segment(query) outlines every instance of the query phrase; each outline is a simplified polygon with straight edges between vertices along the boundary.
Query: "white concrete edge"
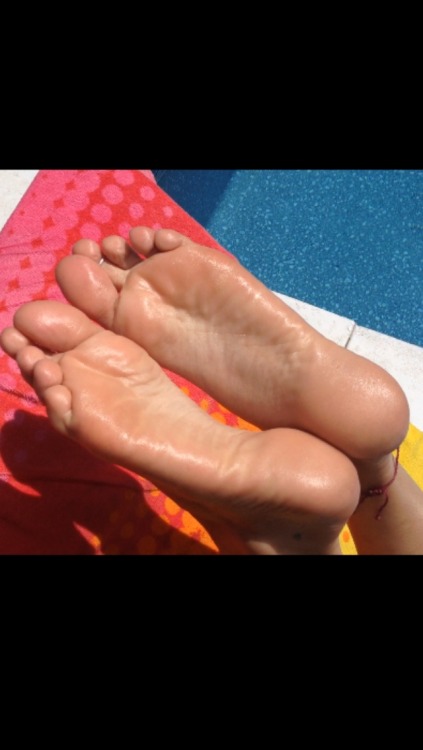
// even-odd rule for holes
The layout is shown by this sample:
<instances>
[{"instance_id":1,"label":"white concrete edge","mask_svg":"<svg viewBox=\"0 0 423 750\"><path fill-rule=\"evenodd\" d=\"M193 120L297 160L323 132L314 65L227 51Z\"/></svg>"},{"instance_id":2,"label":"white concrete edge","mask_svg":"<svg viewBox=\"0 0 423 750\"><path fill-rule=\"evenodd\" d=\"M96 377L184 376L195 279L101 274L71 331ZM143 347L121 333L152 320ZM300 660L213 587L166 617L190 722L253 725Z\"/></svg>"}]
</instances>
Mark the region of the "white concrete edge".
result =
<instances>
[{"instance_id":1,"label":"white concrete edge","mask_svg":"<svg viewBox=\"0 0 423 750\"><path fill-rule=\"evenodd\" d=\"M33 181L39 170L0 170L0 230L2 229Z\"/></svg>"},{"instance_id":2,"label":"white concrete edge","mask_svg":"<svg viewBox=\"0 0 423 750\"><path fill-rule=\"evenodd\" d=\"M275 292L274 293L299 314L308 323L325 336L341 346L346 347L352 335L355 328L355 322L347 318L314 306L283 294Z\"/></svg>"},{"instance_id":3,"label":"white concrete edge","mask_svg":"<svg viewBox=\"0 0 423 750\"><path fill-rule=\"evenodd\" d=\"M408 399L410 407L410 422L418 428L423 431L423 348L414 345L363 327L356 326L348 345L348 349L378 364L392 375L402 387Z\"/></svg>"}]
</instances>

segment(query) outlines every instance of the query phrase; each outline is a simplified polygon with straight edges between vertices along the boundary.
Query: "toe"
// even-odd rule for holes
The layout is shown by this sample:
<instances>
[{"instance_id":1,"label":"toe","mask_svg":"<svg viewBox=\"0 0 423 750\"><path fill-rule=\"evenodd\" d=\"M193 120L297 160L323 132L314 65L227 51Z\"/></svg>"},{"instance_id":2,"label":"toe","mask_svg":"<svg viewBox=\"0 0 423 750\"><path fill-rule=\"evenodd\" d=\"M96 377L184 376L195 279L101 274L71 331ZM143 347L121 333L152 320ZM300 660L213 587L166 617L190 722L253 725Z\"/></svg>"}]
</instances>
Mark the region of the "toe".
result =
<instances>
[{"instance_id":1,"label":"toe","mask_svg":"<svg viewBox=\"0 0 423 750\"><path fill-rule=\"evenodd\" d=\"M156 233L152 228L141 226L131 229L129 234L130 236L131 245L137 253L139 253L146 257L148 257L156 251L155 244L155 235Z\"/></svg>"},{"instance_id":2,"label":"toe","mask_svg":"<svg viewBox=\"0 0 423 750\"><path fill-rule=\"evenodd\" d=\"M60 384L47 387L43 392L42 399L46 407L48 416L51 423L56 430L64 435L68 435L72 417L72 413L71 409L72 403L72 398L71 393L67 387Z\"/></svg>"},{"instance_id":3,"label":"toe","mask_svg":"<svg viewBox=\"0 0 423 750\"><path fill-rule=\"evenodd\" d=\"M161 229L156 232L155 239L155 244L156 248L160 251L165 252L176 249L178 247L189 241L185 236L173 230L167 229Z\"/></svg>"},{"instance_id":4,"label":"toe","mask_svg":"<svg viewBox=\"0 0 423 750\"><path fill-rule=\"evenodd\" d=\"M77 242L76 242L72 249L72 253L75 255L81 255L90 258L94 261L98 263L102 256L100 245L92 240L86 239L81 239Z\"/></svg>"},{"instance_id":5,"label":"toe","mask_svg":"<svg viewBox=\"0 0 423 750\"><path fill-rule=\"evenodd\" d=\"M45 357L36 361L33 371L33 384L39 396L43 396L45 391L50 388L57 385L62 385L63 378L63 374L61 366L57 361Z\"/></svg>"},{"instance_id":6,"label":"toe","mask_svg":"<svg viewBox=\"0 0 423 750\"><path fill-rule=\"evenodd\" d=\"M16 357L16 361L25 380L33 386L33 372L38 362L46 358L45 353L40 348L30 345L29 345L22 348L18 353Z\"/></svg>"},{"instance_id":7,"label":"toe","mask_svg":"<svg viewBox=\"0 0 423 750\"><path fill-rule=\"evenodd\" d=\"M136 227L130 231L130 236L131 244L136 251L147 257L149 257L159 252L167 252L173 250L182 245L188 239L174 230L164 229L155 231L147 227Z\"/></svg>"},{"instance_id":8,"label":"toe","mask_svg":"<svg viewBox=\"0 0 423 750\"><path fill-rule=\"evenodd\" d=\"M63 372L59 363L55 360L43 358L36 363L33 372L33 386L40 400L45 404L49 418L54 428L63 434L68 434L68 429L71 422L72 414L72 395L69 389L63 385Z\"/></svg>"},{"instance_id":9,"label":"toe","mask_svg":"<svg viewBox=\"0 0 423 750\"><path fill-rule=\"evenodd\" d=\"M63 303L52 301L35 301L22 306L15 315L14 321L16 328L36 346L46 351L55 353L67 351L75 347L98 332L100 327L87 317L82 311Z\"/></svg>"},{"instance_id":10,"label":"toe","mask_svg":"<svg viewBox=\"0 0 423 750\"><path fill-rule=\"evenodd\" d=\"M140 258L122 237L115 234L104 239L101 245L102 254L104 258L119 268L127 271L140 262Z\"/></svg>"},{"instance_id":11,"label":"toe","mask_svg":"<svg viewBox=\"0 0 423 750\"><path fill-rule=\"evenodd\" d=\"M126 273L119 269L114 269L119 278L115 279L111 278L110 267L106 270L106 264L100 265L89 258L80 256L68 256L60 261L56 269L56 279L64 295L69 302L105 327L111 327L113 322L114 310L118 295L118 290L125 281L119 277Z\"/></svg>"},{"instance_id":12,"label":"toe","mask_svg":"<svg viewBox=\"0 0 423 750\"><path fill-rule=\"evenodd\" d=\"M0 344L5 353L14 358L16 357L20 350L29 344L29 340L15 328L10 327L3 330L0 335Z\"/></svg>"}]
</instances>

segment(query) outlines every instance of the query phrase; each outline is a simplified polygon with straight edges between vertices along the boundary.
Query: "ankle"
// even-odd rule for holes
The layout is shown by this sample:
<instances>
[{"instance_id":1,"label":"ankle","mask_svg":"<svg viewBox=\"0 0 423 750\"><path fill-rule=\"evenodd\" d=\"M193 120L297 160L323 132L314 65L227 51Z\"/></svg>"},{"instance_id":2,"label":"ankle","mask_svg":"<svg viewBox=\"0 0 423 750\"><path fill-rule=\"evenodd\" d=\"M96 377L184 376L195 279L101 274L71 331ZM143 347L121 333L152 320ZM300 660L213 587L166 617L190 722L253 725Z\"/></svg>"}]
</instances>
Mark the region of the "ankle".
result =
<instances>
[{"instance_id":1,"label":"ankle","mask_svg":"<svg viewBox=\"0 0 423 750\"><path fill-rule=\"evenodd\" d=\"M375 518L379 520L382 512L386 506L389 500L389 489L395 481L397 476L399 463L399 455L400 449L398 448L392 455L391 453L373 461L357 461L356 466L358 473L361 487L360 504L371 498L380 501L376 513Z\"/></svg>"}]
</instances>

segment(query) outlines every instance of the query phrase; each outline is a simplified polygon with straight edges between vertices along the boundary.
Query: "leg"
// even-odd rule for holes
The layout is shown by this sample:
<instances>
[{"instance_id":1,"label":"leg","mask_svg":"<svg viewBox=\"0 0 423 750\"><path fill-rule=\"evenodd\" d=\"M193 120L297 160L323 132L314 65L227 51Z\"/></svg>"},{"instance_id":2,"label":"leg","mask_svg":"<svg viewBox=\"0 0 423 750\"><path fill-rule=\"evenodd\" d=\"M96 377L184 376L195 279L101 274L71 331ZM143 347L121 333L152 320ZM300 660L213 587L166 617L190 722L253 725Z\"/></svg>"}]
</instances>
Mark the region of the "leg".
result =
<instances>
[{"instance_id":1,"label":"leg","mask_svg":"<svg viewBox=\"0 0 423 750\"><path fill-rule=\"evenodd\" d=\"M388 501L380 515L379 511L385 500L379 496L367 497L360 504L348 523L359 554L374 555L423 555L423 492L402 467L398 465L398 472L394 482L387 490ZM362 484L366 486L371 486L387 484L393 477L394 468L391 455L382 460L377 467L363 464L359 466ZM377 475L377 482L373 481Z\"/></svg>"},{"instance_id":2,"label":"leg","mask_svg":"<svg viewBox=\"0 0 423 750\"><path fill-rule=\"evenodd\" d=\"M356 459L375 459L387 454L401 443L407 431L409 415L407 402L399 385L381 368L329 341L315 331L232 258L197 244L171 230L154 231L144 227L132 230L130 247L119 237L107 238L101 247L90 241L81 241L74 247L74 255L63 260L57 270L57 278L64 293L70 301L100 323L140 344L161 365L191 380L238 415L263 428L289 427L310 432ZM97 265L102 253L108 262Z\"/></svg>"},{"instance_id":3,"label":"leg","mask_svg":"<svg viewBox=\"0 0 423 750\"><path fill-rule=\"evenodd\" d=\"M215 537L222 550L248 553L335 554L339 552L338 537L342 527L357 505L359 494L358 476L351 462L335 449L314 437L294 429L272 429L262 433L237 430L215 422L178 389L144 350L131 341L99 327L78 310L55 302L35 302L23 306L15 316L15 327L2 332L1 343L5 351L16 359L24 375L46 406L50 420L56 429L80 443L101 457L137 472L171 495L198 518Z\"/></svg>"}]
</instances>

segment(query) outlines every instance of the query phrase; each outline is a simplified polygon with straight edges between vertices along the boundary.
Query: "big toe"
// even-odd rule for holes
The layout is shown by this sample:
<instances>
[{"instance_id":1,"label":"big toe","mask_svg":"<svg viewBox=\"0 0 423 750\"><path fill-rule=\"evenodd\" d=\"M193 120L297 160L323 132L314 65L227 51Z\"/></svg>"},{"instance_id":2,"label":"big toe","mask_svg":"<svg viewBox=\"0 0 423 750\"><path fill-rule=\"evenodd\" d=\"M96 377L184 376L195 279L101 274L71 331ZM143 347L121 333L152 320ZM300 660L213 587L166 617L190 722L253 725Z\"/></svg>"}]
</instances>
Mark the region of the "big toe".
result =
<instances>
[{"instance_id":1,"label":"big toe","mask_svg":"<svg viewBox=\"0 0 423 750\"><path fill-rule=\"evenodd\" d=\"M56 279L64 295L69 302L105 327L111 327L113 321L114 309L118 294L117 288L107 272L96 262L89 257L81 255L73 255L62 259L56 267Z\"/></svg>"},{"instance_id":2,"label":"big toe","mask_svg":"<svg viewBox=\"0 0 423 750\"><path fill-rule=\"evenodd\" d=\"M35 346L47 351L55 353L62 353L74 348L100 330L98 325L92 321L80 310L63 303L52 301L35 301L23 305L15 314L14 323L18 332L32 342Z\"/></svg>"}]
</instances>

